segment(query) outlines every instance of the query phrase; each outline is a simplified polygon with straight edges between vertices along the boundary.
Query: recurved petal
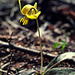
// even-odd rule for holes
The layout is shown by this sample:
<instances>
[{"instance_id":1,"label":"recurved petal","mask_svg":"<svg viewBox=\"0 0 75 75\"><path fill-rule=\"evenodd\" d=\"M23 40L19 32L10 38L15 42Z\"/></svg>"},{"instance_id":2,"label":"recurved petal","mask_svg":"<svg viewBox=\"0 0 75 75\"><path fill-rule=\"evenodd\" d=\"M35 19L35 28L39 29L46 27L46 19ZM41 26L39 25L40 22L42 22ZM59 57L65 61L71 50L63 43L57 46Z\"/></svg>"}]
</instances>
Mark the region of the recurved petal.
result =
<instances>
[{"instance_id":1,"label":"recurved petal","mask_svg":"<svg viewBox=\"0 0 75 75\"><path fill-rule=\"evenodd\" d=\"M33 15L36 16L38 19L38 17L41 13L41 11L40 11L37 13Z\"/></svg>"},{"instance_id":2,"label":"recurved petal","mask_svg":"<svg viewBox=\"0 0 75 75\"><path fill-rule=\"evenodd\" d=\"M35 2L34 6L37 10L37 2Z\"/></svg>"},{"instance_id":3,"label":"recurved petal","mask_svg":"<svg viewBox=\"0 0 75 75\"><path fill-rule=\"evenodd\" d=\"M30 15L27 14L27 18L31 19L34 20L32 19L37 19L38 17L41 13L41 11L38 12L38 13Z\"/></svg>"},{"instance_id":4,"label":"recurved petal","mask_svg":"<svg viewBox=\"0 0 75 75\"><path fill-rule=\"evenodd\" d=\"M25 14L32 8L34 8L32 5L28 4L26 5L22 8L21 12L23 15L27 15Z\"/></svg>"}]
</instances>

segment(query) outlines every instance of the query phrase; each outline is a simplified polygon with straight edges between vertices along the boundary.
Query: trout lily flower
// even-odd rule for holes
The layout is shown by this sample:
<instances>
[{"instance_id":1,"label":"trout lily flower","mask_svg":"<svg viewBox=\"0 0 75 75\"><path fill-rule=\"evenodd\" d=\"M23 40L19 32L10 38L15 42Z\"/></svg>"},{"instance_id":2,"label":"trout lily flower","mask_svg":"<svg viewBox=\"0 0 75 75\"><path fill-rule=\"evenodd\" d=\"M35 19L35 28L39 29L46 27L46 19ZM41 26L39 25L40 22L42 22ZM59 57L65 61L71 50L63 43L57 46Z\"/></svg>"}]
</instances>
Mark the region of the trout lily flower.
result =
<instances>
[{"instance_id":1,"label":"trout lily flower","mask_svg":"<svg viewBox=\"0 0 75 75\"><path fill-rule=\"evenodd\" d=\"M28 24L29 19L33 20L38 18L38 17L41 13L41 11L38 11L37 8L37 3L33 4L35 5L33 6L29 4L25 5L21 10L21 4L20 0L19 1L19 5L21 13L24 15L24 18L23 18L19 21L24 23L22 24L24 25Z\"/></svg>"}]
</instances>

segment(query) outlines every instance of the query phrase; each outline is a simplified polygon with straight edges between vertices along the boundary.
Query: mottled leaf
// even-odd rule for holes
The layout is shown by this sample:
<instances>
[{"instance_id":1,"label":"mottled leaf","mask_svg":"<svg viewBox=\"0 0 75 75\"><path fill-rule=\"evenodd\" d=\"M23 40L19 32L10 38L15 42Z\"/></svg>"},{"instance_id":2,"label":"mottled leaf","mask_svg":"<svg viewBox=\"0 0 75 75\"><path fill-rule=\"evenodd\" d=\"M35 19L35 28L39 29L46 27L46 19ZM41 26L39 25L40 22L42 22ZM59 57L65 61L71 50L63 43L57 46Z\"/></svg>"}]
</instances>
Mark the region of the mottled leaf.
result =
<instances>
[{"instance_id":1,"label":"mottled leaf","mask_svg":"<svg viewBox=\"0 0 75 75\"><path fill-rule=\"evenodd\" d=\"M19 75L31 75L36 72L36 70L30 69L28 70L24 70L19 72Z\"/></svg>"},{"instance_id":2,"label":"mottled leaf","mask_svg":"<svg viewBox=\"0 0 75 75\"><path fill-rule=\"evenodd\" d=\"M50 70L44 75L75 75L75 69L71 68L54 68Z\"/></svg>"},{"instance_id":3,"label":"mottled leaf","mask_svg":"<svg viewBox=\"0 0 75 75\"><path fill-rule=\"evenodd\" d=\"M59 64L62 60L63 61L67 59L73 60L75 63L75 52L67 52L65 53L64 53L58 56L51 61L47 67L46 70L51 67L58 62Z\"/></svg>"}]
</instances>

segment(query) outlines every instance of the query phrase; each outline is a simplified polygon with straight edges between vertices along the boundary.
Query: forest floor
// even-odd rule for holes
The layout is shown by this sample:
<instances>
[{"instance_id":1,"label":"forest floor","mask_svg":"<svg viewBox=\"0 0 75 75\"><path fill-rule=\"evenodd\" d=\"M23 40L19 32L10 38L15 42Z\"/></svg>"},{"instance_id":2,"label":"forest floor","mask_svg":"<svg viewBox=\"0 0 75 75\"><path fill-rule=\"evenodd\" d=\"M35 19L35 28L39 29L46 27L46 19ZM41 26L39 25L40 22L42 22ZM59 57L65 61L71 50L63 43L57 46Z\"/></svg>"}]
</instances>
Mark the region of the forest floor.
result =
<instances>
[{"instance_id":1,"label":"forest floor","mask_svg":"<svg viewBox=\"0 0 75 75\"><path fill-rule=\"evenodd\" d=\"M39 41L37 29L35 20L33 21L30 20L29 24L25 26L21 25L23 24L18 21L23 17L19 10L18 4L17 0L13 1L15 3L11 4L11 8L9 4L5 9L4 7L6 6L2 5L1 6L3 7L0 7L0 68L4 70L5 70L5 74L3 71L3 75L7 75L7 71L10 71L10 67L13 73L16 73L16 69L17 70L21 71L19 70L36 69L40 66L41 62L40 53L40 43ZM42 44L43 56L43 60L44 66L48 65L51 60L56 57L63 53L70 52L75 52L75 12L72 8L74 5L65 3L60 4L56 1L48 1L50 2L46 2L47 4L47 6L45 7L44 4L45 2L38 2L39 8L42 12L42 13L39 18L39 22L41 35ZM70 60L71 61L68 60L64 61L63 61L54 67L64 67L75 68L75 62ZM53 48L55 43L63 43L62 40L66 42L67 43L64 48L64 50L62 50L62 45L57 46L54 50ZM26 4L28 2L23 1L22 2ZM8 4L13 2L11 1ZM44 11L43 8L44 8L46 9ZM30 3L33 4L34 2ZM71 8L70 6L71 5L72 5ZM5 5L7 5L6 3ZM47 7L47 10L46 8Z\"/></svg>"}]
</instances>

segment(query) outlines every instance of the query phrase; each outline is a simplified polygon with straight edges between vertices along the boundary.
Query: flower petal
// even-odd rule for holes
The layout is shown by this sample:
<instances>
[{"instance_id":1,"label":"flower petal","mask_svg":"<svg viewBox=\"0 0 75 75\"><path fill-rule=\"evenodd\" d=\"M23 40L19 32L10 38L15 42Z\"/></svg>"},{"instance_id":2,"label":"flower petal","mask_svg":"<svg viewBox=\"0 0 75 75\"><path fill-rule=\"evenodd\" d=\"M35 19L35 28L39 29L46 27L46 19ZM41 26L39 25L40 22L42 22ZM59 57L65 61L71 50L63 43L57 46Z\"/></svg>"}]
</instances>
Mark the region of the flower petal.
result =
<instances>
[{"instance_id":1,"label":"flower petal","mask_svg":"<svg viewBox=\"0 0 75 75\"><path fill-rule=\"evenodd\" d=\"M26 5L22 8L21 12L23 15L27 15L25 14L32 8L34 8L32 5L28 4Z\"/></svg>"},{"instance_id":2,"label":"flower petal","mask_svg":"<svg viewBox=\"0 0 75 75\"><path fill-rule=\"evenodd\" d=\"M38 12L38 13L30 15L27 14L27 18L31 19L34 20L32 19L37 19L38 17L41 13L41 11Z\"/></svg>"},{"instance_id":3,"label":"flower petal","mask_svg":"<svg viewBox=\"0 0 75 75\"><path fill-rule=\"evenodd\" d=\"M37 10L37 2L35 2L34 6Z\"/></svg>"},{"instance_id":4,"label":"flower petal","mask_svg":"<svg viewBox=\"0 0 75 75\"><path fill-rule=\"evenodd\" d=\"M41 13L41 11L40 11L37 13L33 15L36 16L38 19L38 17Z\"/></svg>"}]
</instances>

